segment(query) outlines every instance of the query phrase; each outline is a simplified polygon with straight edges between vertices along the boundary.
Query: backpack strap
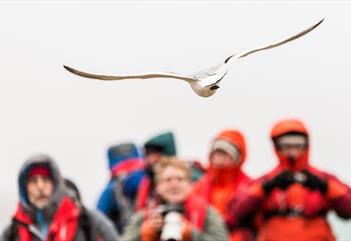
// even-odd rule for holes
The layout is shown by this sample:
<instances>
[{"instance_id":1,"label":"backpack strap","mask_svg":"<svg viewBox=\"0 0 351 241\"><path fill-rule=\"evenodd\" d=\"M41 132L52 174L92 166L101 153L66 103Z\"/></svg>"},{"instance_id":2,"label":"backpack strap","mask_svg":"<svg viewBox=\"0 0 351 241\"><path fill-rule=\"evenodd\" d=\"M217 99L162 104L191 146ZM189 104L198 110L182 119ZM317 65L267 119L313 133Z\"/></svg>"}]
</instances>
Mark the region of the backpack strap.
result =
<instances>
[{"instance_id":1,"label":"backpack strap","mask_svg":"<svg viewBox=\"0 0 351 241\"><path fill-rule=\"evenodd\" d=\"M113 189L116 202L119 210L118 215L118 219L120 223L124 226L131 215L132 215L134 203L124 194L123 189L123 184L124 178L122 177L116 176L114 179L115 184Z\"/></svg>"},{"instance_id":2,"label":"backpack strap","mask_svg":"<svg viewBox=\"0 0 351 241\"><path fill-rule=\"evenodd\" d=\"M25 226L23 227L27 228L30 233L34 236L40 240L43 240L42 236L39 230L34 226L30 224L28 224L15 218L13 218L12 221L10 228L10 232L9 239L11 241L15 241L18 233L18 225Z\"/></svg>"},{"instance_id":3,"label":"backpack strap","mask_svg":"<svg viewBox=\"0 0 351 241\"><path fill-rule=\"evenodd\" d=\"M16 237L18 232L18 225L14 218L13 218L11 222L11 224L9 228L8 241L16 241Z\"/></svg>"},{"instance_id":4,"label":"backpack strap","mask_svg":"<svg viewBox=\"0 0 351 241\"><path fill-rule=\"evenodd\" d=\"M92 232L91 231L93 227L92 226L91 220L89 217L87 210L83 205L81 211L78 221L78 228L79 226L82 230L86 239L86 241L93 241L92 234L91 236Z\"/></svg>"}]
</instances>

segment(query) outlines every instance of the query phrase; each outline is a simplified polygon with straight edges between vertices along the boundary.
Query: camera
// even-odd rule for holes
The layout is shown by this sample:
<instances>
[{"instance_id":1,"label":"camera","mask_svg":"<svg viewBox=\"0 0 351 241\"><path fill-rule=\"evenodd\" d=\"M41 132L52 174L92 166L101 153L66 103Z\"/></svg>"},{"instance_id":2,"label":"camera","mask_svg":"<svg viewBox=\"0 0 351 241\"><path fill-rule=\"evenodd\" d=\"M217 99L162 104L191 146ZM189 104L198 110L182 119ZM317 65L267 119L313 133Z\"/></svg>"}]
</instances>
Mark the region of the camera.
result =
<instances>
[{"instance_id":1,"label":"camera","mask_svg":"<svg viewBox=\"0 0 351 241\"><path fill-rule=\"evenodd\" d=\"M160 208L160 212L164 217L164 223L165 223L162 229L161 236L161 240L164 241L181 241L182 239L182 217L183 207L179 205L170 204L166 205L161 205Z\"/></svg>"},{"instance_id":2,"label":"camera","mask_svg":"<svg viewBox=\"0 0 351 241\"><path fill-rule=\"evenodd\" d=\"M303 184L305 183L307 178L305 174L301 172L297 172L295 173L294 174L294 180L299 183Z\"/></svg>"}]
</instances>

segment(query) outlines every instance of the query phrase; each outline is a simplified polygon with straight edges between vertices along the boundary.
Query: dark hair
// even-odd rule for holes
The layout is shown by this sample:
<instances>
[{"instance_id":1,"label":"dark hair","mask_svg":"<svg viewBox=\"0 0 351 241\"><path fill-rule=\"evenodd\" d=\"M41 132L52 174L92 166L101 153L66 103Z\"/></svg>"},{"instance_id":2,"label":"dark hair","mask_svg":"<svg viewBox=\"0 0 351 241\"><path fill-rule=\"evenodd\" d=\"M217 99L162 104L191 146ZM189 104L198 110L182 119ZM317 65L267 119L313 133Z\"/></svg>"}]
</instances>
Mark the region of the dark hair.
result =
<instances>
[{"instance_id":1,"label":"dark hair","mask_svg":"<svg viewBox=\"0 0 351 241\"><path fill-rule=\"evenodd\" d=\"M154 152L161 153L163 154L165 152L165 148L163 146L159 145L149 144L147 144L144 146L146 155Z\"/></svg>"}]
</instances>

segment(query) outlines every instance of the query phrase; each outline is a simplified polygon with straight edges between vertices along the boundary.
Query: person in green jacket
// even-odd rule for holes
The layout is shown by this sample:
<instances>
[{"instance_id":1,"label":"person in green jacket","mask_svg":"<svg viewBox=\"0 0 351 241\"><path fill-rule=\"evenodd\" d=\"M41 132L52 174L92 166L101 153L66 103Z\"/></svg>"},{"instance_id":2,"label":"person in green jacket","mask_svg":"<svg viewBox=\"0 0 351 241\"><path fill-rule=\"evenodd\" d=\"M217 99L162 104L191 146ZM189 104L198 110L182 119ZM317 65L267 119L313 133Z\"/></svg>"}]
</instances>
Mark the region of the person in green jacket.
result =
<instances>
[{"instance_id":1,"label":"person in green jacket","mask_svg":"<svg viewBox=\"0 0 351 241\"><path fill-rule=\"evenodd\" d=\"M175 140L174 136L172 132L165 132L154 137L147 141L144 145L144 160L145 166L143 171L144 176L141 180L138 190L136 200L135 207L136 211L146 207L153 202L154 196L154 177L155 169L160 161L164 156L176 156L176 147ZM139 175L136 172L135 175Z\"/></svg>"}]
</instances>

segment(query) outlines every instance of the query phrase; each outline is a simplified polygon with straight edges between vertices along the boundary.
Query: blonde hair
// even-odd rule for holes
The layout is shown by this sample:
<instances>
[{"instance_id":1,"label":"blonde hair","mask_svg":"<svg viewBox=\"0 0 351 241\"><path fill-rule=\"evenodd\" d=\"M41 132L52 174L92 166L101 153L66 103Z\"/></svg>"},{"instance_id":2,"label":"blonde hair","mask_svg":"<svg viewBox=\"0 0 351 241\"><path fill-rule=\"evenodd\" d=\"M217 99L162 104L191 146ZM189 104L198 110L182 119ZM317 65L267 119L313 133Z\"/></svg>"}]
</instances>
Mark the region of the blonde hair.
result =
<instances>
[{"instance_id":1,"label":"blonde hair","mask_svg":"<svg viewBox=\"0 0 351 241\"><path fill-rule=\"evenodd\" d=\"M164 156L157 165L157 167L155 173L155 178L156 182L158 182L160 174L168 167L172 167L180 170L184 172L185 173L188 180L191 181L191 171L189 166L186 161L178 159L177 157L170 157Z\"/></svg>"}]
</instances>

